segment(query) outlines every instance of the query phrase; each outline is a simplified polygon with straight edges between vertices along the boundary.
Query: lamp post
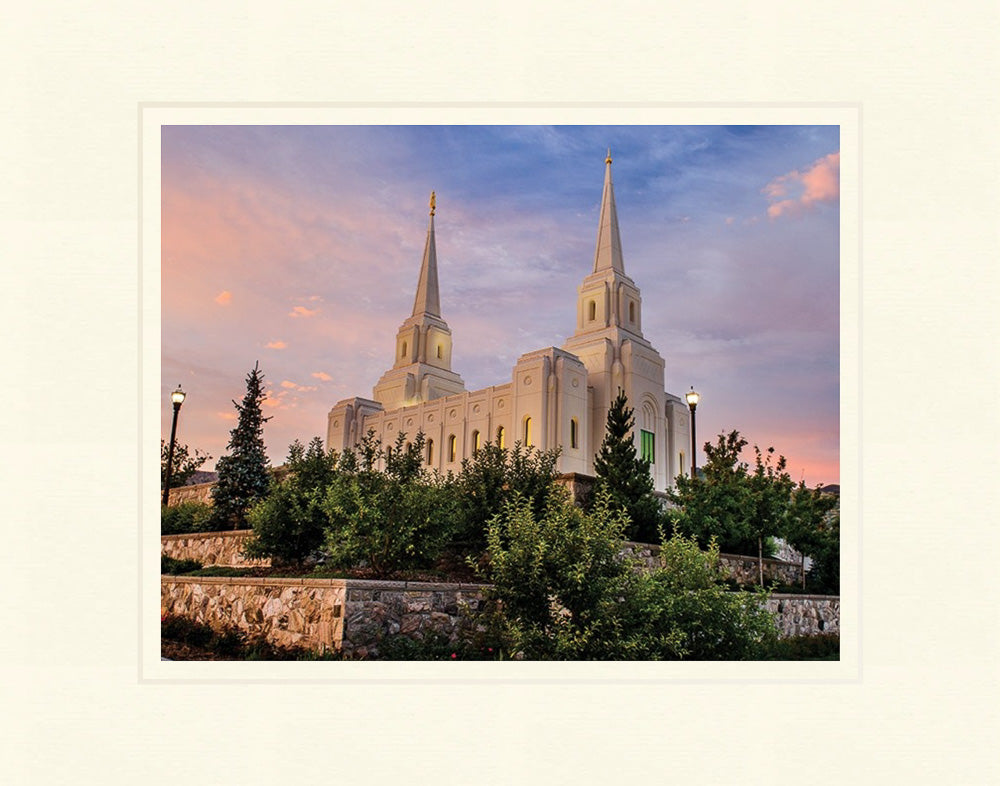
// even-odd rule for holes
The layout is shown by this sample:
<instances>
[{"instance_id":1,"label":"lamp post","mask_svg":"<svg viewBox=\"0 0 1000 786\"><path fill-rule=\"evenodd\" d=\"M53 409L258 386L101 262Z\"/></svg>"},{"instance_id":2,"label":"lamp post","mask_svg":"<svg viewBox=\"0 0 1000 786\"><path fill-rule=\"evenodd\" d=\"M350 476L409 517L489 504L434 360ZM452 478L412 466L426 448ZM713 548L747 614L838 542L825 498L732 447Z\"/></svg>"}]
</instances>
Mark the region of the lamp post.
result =
<instances>
[{"instance_id":1,"label":"lamp post","mask_svg":"<svg viewBox=\"0 0 1000 786\"><path fill-rule=\"evenodd\" d=\"M172 462L174 451L176 430L179 411L182 404L186 396L179 384L176 390L171 394L171 398L173 405L173 414L164 485L162 500L162 505L167 506L169 498L170 483L172 471Z\"/></svg>"},{"instance_id":2,"label":"lamp post","mask_svg":"<svg viewBox=\"0 0 1000 786\"><path fill-rule=\"evenodd\" d=\"M695 411L701 396L695 391L692 386L691 390L685 394L685 397L690 409L691 415L691 438L692 442L691 465L691 477L696 478L696 442L695 419Z\"/></svg>"}]
</instances>

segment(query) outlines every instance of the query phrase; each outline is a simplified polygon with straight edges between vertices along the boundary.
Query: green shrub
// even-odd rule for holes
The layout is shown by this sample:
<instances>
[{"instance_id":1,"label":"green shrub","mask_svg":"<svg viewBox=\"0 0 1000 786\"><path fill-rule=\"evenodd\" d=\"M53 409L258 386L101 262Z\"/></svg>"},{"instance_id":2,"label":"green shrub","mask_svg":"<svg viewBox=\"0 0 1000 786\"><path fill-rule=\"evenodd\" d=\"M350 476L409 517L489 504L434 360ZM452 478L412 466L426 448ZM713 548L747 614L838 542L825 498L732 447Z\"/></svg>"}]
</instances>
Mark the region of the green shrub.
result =
<instances>
[{"instance_id":1,"label":"green shrub","mask_svg":"<svg viewBox=\"0 0 1000 786\"><path fill-rule=\"evenodd\" d=\"M329 521L325 549L330 567L368 566L377 576L385 576L395 571L431 565L451 540L455 528L456 498L450 483L426 472L422 466L423 434L419 434L412 444L404 445L405 435L399 434L394 448L386 449L370 431L357 450L347 452L321 504L321 508Z\"/></svg>"},{"instance_id":2,"label":"green shrub","mask_svg":"<svg viewBox=\"0 0 1000 786\"><path fill-rule=\"evenodd\" d=\"M197 560L183 559L179 560L165 555L161 555L161 575L177 575L188 574L194 571L201 569L202 565Z\"/></svg>"},{"instance_id":3,"label":"green shrub","mask_svg":"<svg viewBox=\"0 0 1000 786\"><path fill-rule=\"evenodd\" d=\"M290 446L287 462L288 473L283 481L272 480L270 495L250 510L248 520L255 532L244 548L244 553L253 558L272 558L273 564L300 563L323 544L329 519L322 506L322 502L337 472L337 455L333 452L325 452L321 438L315 437L306 449L297 441Z\"/></svg>"},{"instance_id":4,"label":"green shrub","mask_svg":"<svg viewBox=\"0 0 1000 786\"><path fill-rule=\"evenodd\" d=\"M489 523L488 534L489 579L495 587L488 593L496 608L493 629L502 644L502 656L530 659L599 659L603 660L674 659L748 659L762 657L777 635L773 618L762 606L767 593L728 592L717 570L718 550L713 541L708 552L701 552L695 539L676 536L662 545L663 568L651 572L639 571L621 555L621 540L629 522L623 511L605 490L598 490L589 514L571 506L566 498L551 500L542 518L535 517L525 500L517 500Z\"/></svg>"},{"instance_id":5,"label":"green shrub","mask_svg":"<svg viewBox=\"0 0 1000 786\"><path fill-rule=\"evenodd\" d=\"M212 531L212 507L208 504L196 501L186 501L173 506L161 506L161 535L182 534Z\"/></svg>"},{"instance_id":6,"label":"green shrub","mask_svg":"<svg viewBox=\"0 0 1000 786\"><path fill-rule=\"evenodd\" d=\"M496 515L517 495L529 502L535 515L542 516L556 477L555 466L560 450L540 451L516 443L513 449L502 448L493 442L487 442L471 457L463 460L460 473L455 479L454 486L458 499L455 537L473 549L485 547L487 523Z\"/></svg>"}]
</instances>

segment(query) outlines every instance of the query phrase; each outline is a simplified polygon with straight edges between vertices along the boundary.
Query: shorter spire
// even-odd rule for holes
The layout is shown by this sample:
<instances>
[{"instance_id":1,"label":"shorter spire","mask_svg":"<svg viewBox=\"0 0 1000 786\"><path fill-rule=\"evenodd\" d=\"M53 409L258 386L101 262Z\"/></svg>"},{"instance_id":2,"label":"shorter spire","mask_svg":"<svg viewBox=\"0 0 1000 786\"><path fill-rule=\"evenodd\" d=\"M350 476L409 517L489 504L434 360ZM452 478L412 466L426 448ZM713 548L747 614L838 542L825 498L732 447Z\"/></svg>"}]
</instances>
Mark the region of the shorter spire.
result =
<instances>
[{"instance_id":1,"label":"shorter spire","mask_svg":"<svg viewBox=\"0 0 1000 786\"><path fill-rule=\"evenodd\" d=\"M440 318L440 310L434 222L436 199L435 194L432 190L430 201L430 216L426 242L412 314L415 317L425 314Z\"/></svg>"}]
</instances>

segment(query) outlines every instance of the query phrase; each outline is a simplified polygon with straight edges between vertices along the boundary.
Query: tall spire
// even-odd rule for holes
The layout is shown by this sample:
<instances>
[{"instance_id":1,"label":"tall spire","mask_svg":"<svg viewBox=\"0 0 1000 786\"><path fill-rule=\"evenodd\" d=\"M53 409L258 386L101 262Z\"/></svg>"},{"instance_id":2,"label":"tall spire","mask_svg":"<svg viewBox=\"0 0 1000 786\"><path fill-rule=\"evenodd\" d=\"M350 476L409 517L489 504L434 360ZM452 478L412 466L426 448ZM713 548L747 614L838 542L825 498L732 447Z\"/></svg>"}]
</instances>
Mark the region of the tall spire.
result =
<instances>
[{"instance_id":1,"label":"tall spire","mask_svg":"<svg viewBox=\"0 0 1000 786\"><path fill-rule=\"evenodd\" d=\"M598 235L593 272L597 273L606 270L611 270L624 273L623 257L611 175L611 153L609 148L606 159L606 167Z\"/></svg>"},{"instance_id":2,"label":"tall spire","mask_svg":"<svg viewBox=\"0 0 1000 786\"><path fill-rule=\"evenodd\" d=\"M439 291L434 226L434 218L436 203L435 193L432 191L430 199L430 216L425 247L412 314L416 317L424 314L440 317Z\"/></svg>"}]
</instances>

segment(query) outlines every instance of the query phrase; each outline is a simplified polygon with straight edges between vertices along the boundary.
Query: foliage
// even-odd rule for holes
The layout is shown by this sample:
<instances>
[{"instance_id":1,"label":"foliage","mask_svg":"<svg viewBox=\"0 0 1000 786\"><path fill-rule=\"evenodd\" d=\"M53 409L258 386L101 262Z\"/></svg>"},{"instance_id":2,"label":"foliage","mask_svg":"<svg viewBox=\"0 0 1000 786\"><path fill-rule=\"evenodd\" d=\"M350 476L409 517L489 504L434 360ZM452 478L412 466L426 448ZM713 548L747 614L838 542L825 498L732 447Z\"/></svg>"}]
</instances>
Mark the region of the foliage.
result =
<instances>
[{"instance_id":1,"label":"foliage","mask_svg":"<svg viewBox=\"0 0 1000 786\"><path fill-rule=\"evenodd\" d=\"M556 475L555 467L560 450L538 451L531 447L526 448L518 441L511 450L492 442L487 442L472 457L462 460L461 470L454 483L454 491L458 497L456 538L475 548L485 547L487 522L518 494L529 501L535 514L540 515L545 509Z\"/></svg>"},{"instance_id":2,"label":"foliage","mask_svg":"<svg viewBox=\"0 0 1000 786\"><path fill-rule=\"evenodd\" d=\"M174 449L171 464L171 471L170 488L183 487L193 475L204 463L213 457L196 449L194 455L190 455L190 450L187 445L175 441ZM166 479L166 474L169 450L169 444L161 439L161 489L163 489Z\"/></svg>"},{"instance_id":3,"label":"foliage","mask_svg":"<svg viewBox=\"0 0 1000 786\"><path fill-rule=\"evenodd\" d=\"M810 591L820 593L839 594L840 554L839 498L833 494L823 492L819 488L809 489L801 482L793 493L785 527L784 538L795 548L812 559L813 564L806 578L806 588Z\"/></svg>"},{"instance_id":4,"label":"foliage","mask_svg":"<svg viewBox=\"0 0 1000 786\"><path fill-rule=\"evenodd\" d=\"M186 559L176 559L165 555L161 555L161 575L181 575L190 573L202 569L202 564L196 560Z\"/></svg>"},{"instance_id":5,"label":"foliage","mask_svg":"<svg viewBox=\"0 0 1000 786\"><path fill-rule=\"evenodd\" d=\"M329 522L325 547L330 565L345 567L367 565L377 576L384 576L398 570L429 565L442 553L454 531L457 504L448 482L426 472L422 462L424 435L420 432L411 444L405 444L405 434L400 433L393 448L384 447L370 430L356 450L345 452L339 463L339 468L322 501L321 508Z\"/></svg>"},{"instance_id":6,"label":"foliage","mask_svg":"<svg viewBox=\"0 0 1000 786\"><path fill-rule=\"evenodd\" d=\"M747 443L735 430L726 435L720 435L716 444L705 443L706 462L699 470L698 477L693 478L682 474L675 479L675 485L668 493L668 497L677 507L671 511L671 520L675 531L694 536L704 548L713 537L723 551L729 553L750 553L751 538L747 524L747 513L749 490L747 481L748 466L740 461L740 452Z\"/></svg>"},{"instance_id":7,"label":"foliage","mask_svg":"<svg viewBox=\"0 0 1000 786\"><path fill-rule=\"evenodd\" d=\"M811 557L815 563L809 578L813 591L839 592L839 518L836 512L837 498L818 489L810 490L802 483L795 485L786 470L786 459L781 455L774 461L774 448L768 448L765 455L758 447L754 447L755 460L753 469L740 460L740 453L748 442L735 431L719 436L715 446L707 442L704 447L707 459L702 475L695 479L679 475L669 498L678 506L670 513L675 530L695 536L704 545L712 536L718 539L723 551L746 554L756 553L759 561L768 554L766 546L774 536L781 536L795 548Z\"/></svg>"},{"instance_id":8,"label":"foliage","mask_svg":"<svg viewBox=\"0 0 1000 786\"><path fill-rule=\"evenodd\" d=\"M180 534L211 531L214 525L212 507L208 504L196 501L188 501L171 506L161 506L161 535Z\"/></svg>"},{"instance_id":9,"label":"foliage","mask_svg":"<svg viewBox=\"0 0 1000 786\"><path fill-rule=\"evenodd\" d=\"M263 386L263 374L256 364L246 378L246 393L241 404L233 401L238 413L238 424L232 431L228 446L229 454L220 458L217 464L218 479L212 490L216 526L220 529L238 529L246 527L246 513L253 504L267 495L270 483L269 463L265 451L263 439L263 424L270 419L262 416L261 405L266 395Z\"/></svg>"},{"instance_id":10,"label":"foliage","mask_svg":"<svg viewBox=\"0 0 1000 786\"><path fill-rule=\"evenodd\" d=\"M777 640L772 646L766 660L839 660L840 648L839 634L822 634L820 635L808 635L789 637Z\"/></svg>"},{"instance_id":11,"label":"foliage","mask_svg":"<svg viewBox=\"0 0 1000 786\"><path fill-rule=\"evenodd\" d=\"M663 520L662 506L654 494L654 485L648 461L637 454L632 433L634 426L633 409L629 407L624 392L620 391L608 412L605 436L600 449L594 460L594 467L596 478L594 493L599 494L602 490L610 495L615 505L625 507L630 522L625 534L628 539L646 542L656 542Z\"/></svg>"},{"instance_id":12,"label":"foliage","mask_svg":"<svg viewBox=\"0 0 1000 786\"><path fill-rule=\"evenodd\" d=\"M284 481L273 480L270 494L250 510L248 518L254 532L253 538L244 546L244 553L253 558L272 558L273 564L300 563L323 544L329 520L321 504L337 472L337 454L324 450L322 439L316 436L305 449L297 439L290 447L286 464L288 471Z\"/></svg>"},{"instance_id":13,"label":"foliage","mask_svg":"<svg viewBox=\"0 0 1000 786\"><path fill-rule=\"evenodd\" d=\"M638 576L635 600L627 606L631 614L627 624L638 632L631 638L635 657L646 659L723 660L750 660L764 657L778 637L774 617L763 607L769 594L761 589L751 592L731 592L720 579L717 544L712 540L707 551L701 550L696 539L676 534L663 544L661 555L664 568Z\"/></svg>"},{"instance_id":14,"label":"foliage","mask_svg":"<svg viewBox=\"0 0 1000 786\"><path fill-rule=\"evenodd\" d=\"M592 509L585 513L569 504L565 497L551 499L542 517L536 517L524 499L514 499L488 526L490 596L498 610L493 628L502 644L502 657L537 659L738 659L759 657L776 635L773 619L762 607L766 593L729 593L719 580L717 547L703 553L695 540L678 535L663 545L664 569L641 573L621 554L622 536L628 525L627 517L605 488L597 492Z\"/></svg>"},{"instance_id":15,"label":"foliage","mask_svg":"<svg viewBox=\"0 0 1000 786\"><path fill-rule=\"evenodd\" d=\"M786 459L782 456L772 465L774 448L767 448L767 457L755 446L755 465L752 471L747 463L740 460L741 451L748 443L736 430L726 434L720 434L715 445L705 443L706 462L697 478L681 475L676 478L675 487L667 493L677 507L671 513L672 524L677 531L694 536L705 546L710 538L716 538L723 553L754 554L760 558L770 555L773 544L772 537L782 534L793 485L786 469Z\"/></svg>"}]
</instances>

